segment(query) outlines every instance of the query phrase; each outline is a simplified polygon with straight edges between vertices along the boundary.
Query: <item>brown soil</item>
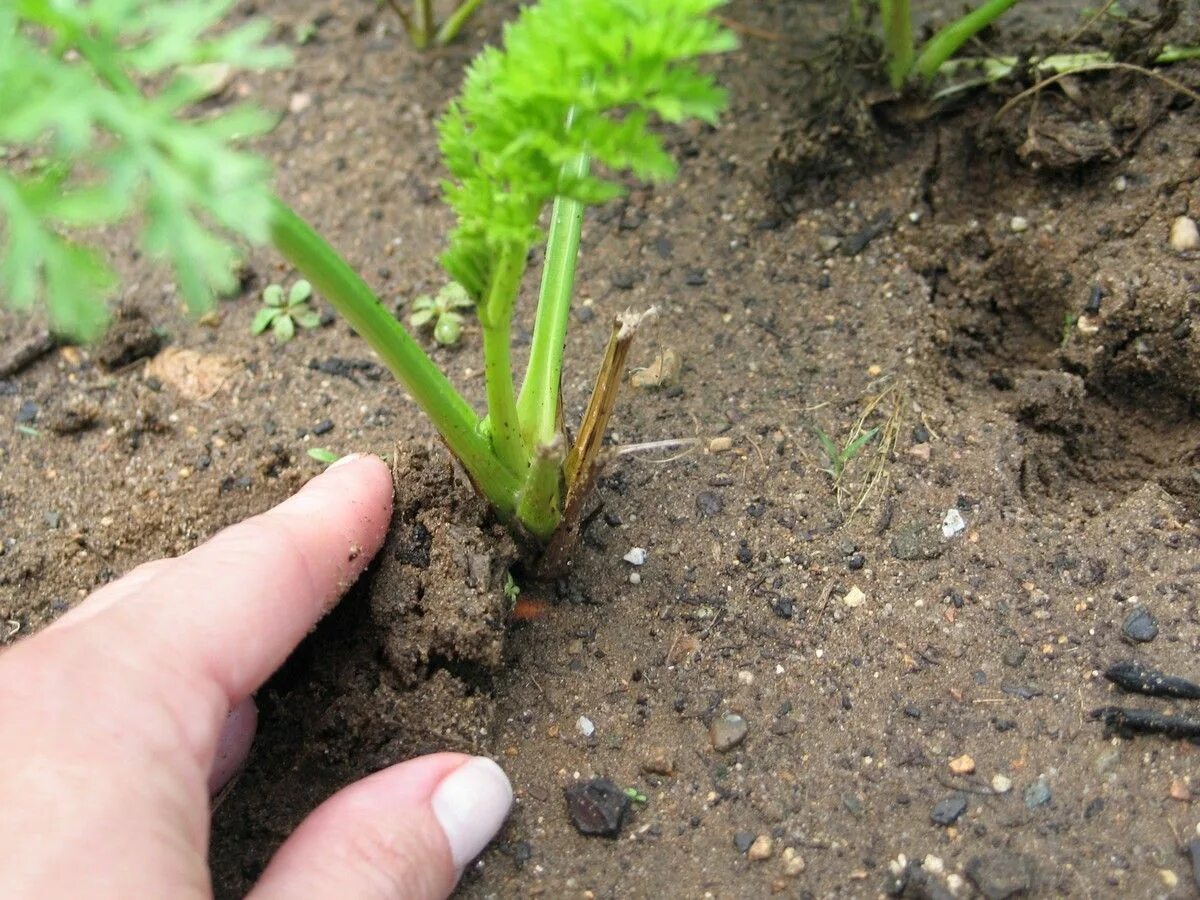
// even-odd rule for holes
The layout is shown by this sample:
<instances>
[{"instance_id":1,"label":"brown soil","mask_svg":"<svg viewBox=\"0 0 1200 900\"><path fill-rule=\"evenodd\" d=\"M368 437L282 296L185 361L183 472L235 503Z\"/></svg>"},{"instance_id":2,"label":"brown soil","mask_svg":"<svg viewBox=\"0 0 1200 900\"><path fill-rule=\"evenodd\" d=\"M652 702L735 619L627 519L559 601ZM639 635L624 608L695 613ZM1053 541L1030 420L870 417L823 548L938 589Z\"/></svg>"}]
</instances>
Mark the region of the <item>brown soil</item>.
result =
<instances>
[{"instance_id":1,"label":"brown soil","mask_svg":"<svg viewBox=\"0 0 1200 900\"><path fill-rule=\"evenodd\" d=\"M54 350L0 382L0 594L9 641L36 629L140 560L187 550L222 526L279 501L318 469L306 448L385 452L398 466L397 520L379 563L262 692L260 735L247 769L216 817L212 863L222 896L241 893L294 822L340 784L413 753L458 746L496 755L515 781L518 805L499 840L467 874L462 896L874 896L891 881L894 861L938 857L909 879L912 896L1009 877L1041 894L1159 896L1191 892L1191 863L1181 851L1200 818L1186 797L1196 764L1193 744L1159 737L1109 738L1087 712L1110 702L1168 710L1172 703L1114 695L1098 671L1124 657L1194 678L1200 637L1199 259L1167 248L1171 219L1200 212L1200 130L1196 106L1135 75L1080 79L1075 111L1050 92L1014 111L1007 146L984 128L1000 102L978 94L966 110L886 133L884 155L821 180L792 176L783 209L771 198L805 76L791 63L806 37L835 26L837 4L734 4L731 17L790 37L782 42L752 39L718 66L734 102L721 128L672 132L682 175L671 187L644 187L588 217L564 389L569 420L579 416L614 313L658 303L663 322L639 338L635 366L669 345L685 362L676 388L626 393L614 420L617 443L696 437L702 449L675 459L622 456L608 470L569 579L524 588L547 612L505 628L504 570L514 551L429 442L430 428L347 328L335 323L279 347L247 333L263 285L292 277L263 252L253 258L246 291L208 325L184 321L162 275L121 251L129 313L103 348ZM404 45L389 14L346 0L262 3L286 38L300 22L320 23L294 70L244 84L288 114L264 147L280 165L280 187L395 304L441 282L434 257L449 220L436 198L439 173L432 123L473 50L512 10L490 3L464 45L421 58ZM618 841L580 837L567 819L562 788L596 774L644 793ZM1015 152L1028 137L1062 133L1063 118L1113 137L1111 154L1050 175ZM866 408L865 426L884 429L833 490L812 426L843 443ZM473 401L482 400L477 331L468 326L460 349L434 354ZM708 726L729 711L748 720L746 740L723 754L712 749ZM1158 618L1158 638L1135 647L1121 640L1121 623L1140 603ZM0 357L37 342L36 324L0 316ZM962 796L967 808L952 827L930 822L935 803ZM759 834L772 837L770 858L751 861L744 846ZM952 508L966 521L963 533L945 539L939 524ZM649 551L636 583L622 556L635 546ZM1171 77L1200 86L1200 66L1175 66ZM974 774L954 775L950 759L972 756ZM728 452L703 452L716 436L732 439Z\"/></svg>"}]
</instances>

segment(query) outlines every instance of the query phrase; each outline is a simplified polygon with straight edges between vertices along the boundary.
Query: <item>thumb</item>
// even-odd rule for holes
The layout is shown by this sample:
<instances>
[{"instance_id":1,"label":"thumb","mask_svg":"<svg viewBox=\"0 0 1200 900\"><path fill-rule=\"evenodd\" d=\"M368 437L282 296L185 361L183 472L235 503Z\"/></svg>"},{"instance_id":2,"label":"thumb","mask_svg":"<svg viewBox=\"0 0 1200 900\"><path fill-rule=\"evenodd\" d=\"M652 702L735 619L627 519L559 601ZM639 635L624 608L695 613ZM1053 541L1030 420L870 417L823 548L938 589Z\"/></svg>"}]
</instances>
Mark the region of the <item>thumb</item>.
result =
<instances>
[{"instance_id":1,"label":"thumb","mask_svg":"<svg viewBox=\"0 0 1200 900\"><path fill-rule=\"evenodd\" d=\"M451 893L465 865L480 853L506 819L512 800L512 787L502 770L490 759L453 753L440 753L404 762L376 773L341 790L310 814L277 852L250 896L254 900L270 898L404 898L408 900L441 900Z\"/></svg>"}]
</instances>

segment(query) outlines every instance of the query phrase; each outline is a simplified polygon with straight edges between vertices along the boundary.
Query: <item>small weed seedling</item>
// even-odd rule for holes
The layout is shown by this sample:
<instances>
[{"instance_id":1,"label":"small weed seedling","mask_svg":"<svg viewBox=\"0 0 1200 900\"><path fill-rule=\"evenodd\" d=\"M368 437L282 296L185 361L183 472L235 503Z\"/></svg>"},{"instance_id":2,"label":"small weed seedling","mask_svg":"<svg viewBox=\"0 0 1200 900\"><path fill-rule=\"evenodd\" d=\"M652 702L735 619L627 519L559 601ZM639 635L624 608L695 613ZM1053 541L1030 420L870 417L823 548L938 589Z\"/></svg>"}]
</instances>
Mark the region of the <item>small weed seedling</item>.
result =
<instances>
[{"instance_id":1,"label":"small weed seedling","mask_svg":"<svg viewBox=\"0 0 1200 900\"><path fill-rule=\"evenodd\" d=\"M827 465L822 470L831 476L835 488L840 489L846 466L850 462L872 441L881 429L877 426L863 432L849 441L840 449L831 437L818 426L812 425L813 430L827 459Z\"/></svg>"},{"instance_id":2,"label":"small weed seedling","mask_svg":"<svg viewBox=\"0 0 1200 900\"><path fill-rule=\"evenodd\" d=\"M328 465L337 462L340 458L336 453L324 448L308 448L307 455L315 461Z\"/></svg>"},{"instance_id":3,"label":"small weed seedling","mask_svg":"<svg viewBox=\"0 0 1200 900\"><path fill-rule=\"evenodd\" d=\"M320 315L308 305L313 291L311 284L305 280L298 280L291 288L285 297L283 289L279 284L268 285L263 293L263 306L256 315L250 329L255 336L261 334L270 327L278 344L286 343L294 337L296 326L312 330L320 325Z\"/></svg>"},{"instance_id":4,"label":"small weed seedling","mask_svg":"<svg viewBox=\"0 0 1200 900\"><path fill-rule=\"evenodd\" d=\"M461 310L470 309L475 305L461 285L451 282L441 289L435 296L423 295L414 299L412 303L413 311L409 318L410 323L415 329L431 326L435 340L443 346L452 346L458 343L463 322Z\"/></svg>"},{"instance_id":5,"label":"small weed seedling","mask_svg":"<svg viewBox=\"0 0 1200 900\"><path fill-rule=\"evenodd\" d=\"M918 46L914 40L910 0L875 0L881 20L887 72L893 88L898 90L915 77L928 82L934 79L947 61L968 41L1018 2L1018 0L987 0L970 12L940 29L922 45ZM861 30L866 26L862 0L850 0L849 11L851 30Z\"/></svg>"},{"instance_id":6,"label":"small weed seedling","mask_svg":"<svg viewBox=\"0 0 1200 900\"><path fill-rule=\"evenodd\" d=\"M482 0L459 0L448 17L439 24L436 23L433 8L433 0L413 0L411 10L402 5L403 0L382 0L392 9L400 20L410 40L417 49L444 46L453 41L472 14L482 5Z\"/></svg>"},{"instance_id":7,"label":"small weed seedling","mask_svg":"<svg viewBox=\"0 0 1200 900\"><path fill-rule=\"evenodd\" d=\"M927 41L919 45L914 40L910 0L865 0L870 9L879 11L885 63L891 86L898 91L913 82L929 85L940 75L956 76L956 81L934 93L935 99L998 81L1022 70L1056 78L1078 73L1115 68L1144 71L1139 67L1120 62L1107 52L1061 53L1031 58L989 55L977 58L952 59L964 45L1016 4L1020 0L985 0L968 13L937 30ZM1200 47L1168 46L1162 48L1152 60L1155 65L1165 65L1200 58ZM861 33L868 27L863 0L849 0L849 28L852 33ZM1168 81L1173 88L1195 98L1187 88ZM1109 9L1106 5L1098 14L1093 13L1090 25Z\"/></svg>"},{"instance_id":8,"label":"small weed seedling","mask_svg":"<svg viewBox=\"0 0 1200 900\"><path fill-rule=\"evenodd\" d=\"M74 229L138 218L148 253L171 259L182 294L200 311L233 282L234 239L269 240L374 349L430 419L496 513L550 570L563 563L578 535L584 504L596 480L602 443L639 316L624 316L615 323L592 395L572 442L562 421L560 381L584 209L623 194L618 175L652 182L672 178L676 166L653 122L715 121L726 97L696 60L734 48L735 38L711 16L722 0L547 0L525 7L505 31L503 47L486 47L469 67L461 94L437 123L447 175L443 194L458 219L440 263L475 305L482 339L487 414L479 415L357 273L310 225L270 193L267 164L236 148L237 140L268 130L272 117L242 106L200 116L192 108L206 93L193 68L202 63L261 66L283 64L286 55L261 45L267 23L216 30L234 0L109 0L87 3L16 0L0 6L0 252L0 294L20 308L43 300L57 331L81 338L100 334L115 278L100 254L68 237ZM532 249L546 247L528 365L518 391L510 353L512 318ZM479 5L468 0L455 15L463 18Z\"/></svg>"},{"instance_id":9,"label":"small weed seedling","mask_svg":"<svg viewBox=\"0 0 1200 900\"><path fill-rule=\"evenodd\" d=\"M628 797L631 802L643 806L648 805L648 797L636 787L629 787L624 790L624 794Z\"/></svg>"}]
</instances>

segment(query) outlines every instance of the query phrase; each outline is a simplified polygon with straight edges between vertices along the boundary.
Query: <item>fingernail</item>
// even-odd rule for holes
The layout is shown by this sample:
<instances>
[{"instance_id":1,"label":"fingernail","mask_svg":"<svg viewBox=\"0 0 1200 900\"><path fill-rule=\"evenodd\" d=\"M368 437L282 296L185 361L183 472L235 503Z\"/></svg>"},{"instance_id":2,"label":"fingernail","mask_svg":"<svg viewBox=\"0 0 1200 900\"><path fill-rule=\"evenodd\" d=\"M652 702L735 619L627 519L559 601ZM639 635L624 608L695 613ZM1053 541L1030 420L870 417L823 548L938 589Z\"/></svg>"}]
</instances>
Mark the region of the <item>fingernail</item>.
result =
<instances>
[{"instance_id":1,"label":"fingernail","mask_svg":"<svg viewBox=\"0 0 1200 900\"><path fill-rule=\"evenodd\" d=\"M460 870L480 853L499 829L508 815L512 801L512 789L508 778L496 763L486 757L476 757L461 766L443 780L432 796L431 804L436 817L443 830L451 849L455 867Z\"/></svg>"},{"instance_id":2,"label":"fingernail","mask_svg":"<svg viewBox=\"0 0 1200 900\"><path fill-rule=\"evenodd\" d=\"M329 471L362 458L363 454L359 453L353 453L342 457L328 466L327 471Z\"/></svg>"}]
</instances>

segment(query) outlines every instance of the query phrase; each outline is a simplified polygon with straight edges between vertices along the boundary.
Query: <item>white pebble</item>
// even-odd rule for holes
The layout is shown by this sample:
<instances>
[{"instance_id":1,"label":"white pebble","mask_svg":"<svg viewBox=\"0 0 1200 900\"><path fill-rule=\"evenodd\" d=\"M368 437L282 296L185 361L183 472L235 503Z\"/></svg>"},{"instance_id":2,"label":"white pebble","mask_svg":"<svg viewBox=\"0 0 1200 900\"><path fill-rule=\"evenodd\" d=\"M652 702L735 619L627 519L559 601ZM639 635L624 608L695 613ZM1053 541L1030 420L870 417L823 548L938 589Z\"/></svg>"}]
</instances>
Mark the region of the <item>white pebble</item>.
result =
<instances>
[{"instance_id":1,"label":"white pebble","mask_svg":"<svg viewBox=\"0 0 1200 900\"><path fill-rule=\"evenodd\" d=\"M965 521L957 508L950 508L943 519L941 527L943 535L947 539L955 537L963 531L966 527Z\"/></svg>"},{"instance_id":2,"label":"white pebble","mask_svg":"<svg viewBox=\"0 0 1200 900\"><path fill-rule=\"evenodd\" d=\"M998 794L1004 794L1011 790L1012 786L1012 780L1003 774L995 774L991 780L991 784L992 790Z\"/></svg>"},{"instance_id":3,"label":"white pebble","mask_svg":"<svg viewBox=\"0 0 1200 900\"><path fill-rule=\"evenodd\" d=\"M1028 230L1029 226L1028 220L1022 216L1013 216L1010 221L1009 225L1010 229L1013 233L1022 233Z\"/></svg>"},{"instance_id":4,"label":"white pebble","mask_svg":"<svg viewBox=\"0 0 1200 900\"><path fill-rule=\"evenodd\" d=\"M584 738L590 738L595 732L595 725L589 718L581 715L578 719L576 725L577 730Z\"/></svg>"},{"instance_id":5,"label":"white pebble","mask_svg":"<svg viewBox=\"0 0 1200 900\"><path fill-rule=\"evenodd\" d=\"M632 571L629 575L629 583L636 585L641 583L641 577L640 573L636 571Z\"/></svg>"},{"instance_id":6,"label":"white pebble","mask_svg":"<svg viewBox=\"0 0 1200 900\"><path fill-rule=\"evenodd\" d=\"M647 552L644 548L638 547L634 547L624 555L623 560L636 566L640 566L644 564L648 556Z\"/></svg>"},{"instance_id":7,"label":"white pebble","mask_svg":"<svg viewBox=\"0 0 1200 900\"><path fill-rule=\"evenodd\" d=\"M1195 220L1186 216L1180 216L1173 221L1170 232L1169 243L1172 249L1178 252L1200 249L1200 231Z\"/></svg>"},{"instance_id":8,"label":"white pebble","mask_svg":"<svg viewBox=\"0 0 1200 900\"><path fill-rule=\"evenodd\" d=\"M852 586L841 601L849 608L857 608L865 603L867 598L864 592L856 586Z\"/></svg>"},{"instance_id":9,"label":"white pebble","mask_svg":"<svg viewBox=\"0 0 1200 900\"><path fill-rule=\"evenodd\" d=\"M746 685L752 685L754 682L754 674L750 671L746 670L742 670L737 673L737 677L739 684Z\"/></svg>"}]
</instances>

